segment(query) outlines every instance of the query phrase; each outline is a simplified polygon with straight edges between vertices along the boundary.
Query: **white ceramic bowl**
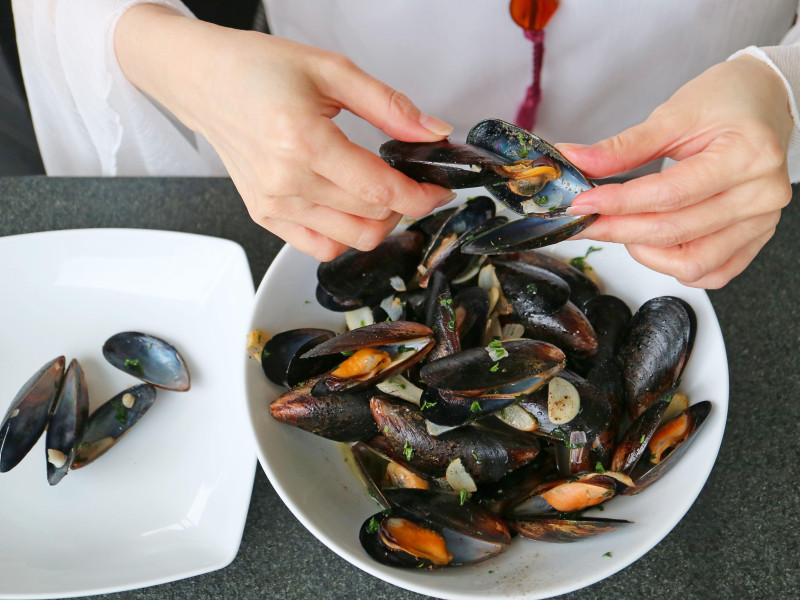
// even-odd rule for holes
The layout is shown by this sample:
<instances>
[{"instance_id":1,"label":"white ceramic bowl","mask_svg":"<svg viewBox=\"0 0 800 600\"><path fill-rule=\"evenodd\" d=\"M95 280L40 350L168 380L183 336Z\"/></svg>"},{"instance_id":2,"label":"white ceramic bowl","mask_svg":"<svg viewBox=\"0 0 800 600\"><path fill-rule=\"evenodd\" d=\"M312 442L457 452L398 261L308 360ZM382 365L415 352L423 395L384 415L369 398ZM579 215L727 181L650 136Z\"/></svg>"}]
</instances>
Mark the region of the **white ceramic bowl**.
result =
<instances>
[{"instance_id":1,"label":"white ceramic bowl","mask_svg":"<svg viewBox=\"0 0 800 600\"><path fill-rule=\"evenodd\" d=\"M545 598L582 588L612 575L648 552L679 522L695 500L710 473L723 436L728 400L728 372L723 340L716 316L705 292L680 285L674 279L653 272L633 261L622 246L586 241L564 242L545 251L563 258L583 255L590 244L603 249L591 255L588 261L602 279L604 292L620 297L635 311L645 300L662 295L676 295L688 301L697 312L698 330L694 351L680 387L692 401L712 400L713 409L684 458L661 480L639 495L616 498L605 505L603 517L627 519L635 523L623 529L573 544L549 544L517 539L505 554L474 566L432 571L395 569L376 563L362 549L357 538L361 522L380 509L368 495L339 444L277 422L269 415L268 404L282 391L267 380L256 361L249 360L245 370L248 401L260 463L280 496L300 521L325 545L355 566L387 582L423 594L446 599ZM279 253L258 288L251 326L273 334L297 327L320 327L344 331L344 316L321 308L315 300L317 262L288 246Z\"/></svg>"}]
</instances>

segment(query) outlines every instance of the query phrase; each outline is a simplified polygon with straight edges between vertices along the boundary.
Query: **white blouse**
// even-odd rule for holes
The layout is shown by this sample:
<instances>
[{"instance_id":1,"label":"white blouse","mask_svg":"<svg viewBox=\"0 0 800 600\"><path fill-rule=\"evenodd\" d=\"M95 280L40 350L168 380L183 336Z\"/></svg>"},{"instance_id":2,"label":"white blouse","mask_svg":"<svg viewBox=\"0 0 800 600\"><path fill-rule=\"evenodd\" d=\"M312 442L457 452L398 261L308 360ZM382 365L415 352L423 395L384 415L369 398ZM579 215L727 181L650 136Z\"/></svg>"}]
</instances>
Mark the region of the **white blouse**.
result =
<instances>
[{"instance_id":1,"label":"white blouse","mask_svg":"<svg viewBox=\"0 0 800 600\"><path fill-rule=\"evenodd\" d=\"M743 50L764 61L782 76L788 91L795 126L790 145L790 176L800 182L800 118L796 109L800 90L800 42L800 27L792 28L798 8L798 0L564 0L546 28L541 102L535 132L551 142L593 143L640 122L680 86L709 67ZM171 6L187 15L192 15L178 0L14 0L13 5L21 63L35 130L48 175L225 175L224 168L208 142L179 123L169 112L133 87L123 76L113 51L113 31L119 17L132 5L144 1ZM347 55L367 72L409 96L424 111L455 125L454 138L464 138L471 125L490 116L512 121L532 77L532 45L509 17L507 1L461 0L264 0L272 33ZM387 138L381 131L344 111L336 120L350 139L373 151Z\"/></svg>"}]
</instances>

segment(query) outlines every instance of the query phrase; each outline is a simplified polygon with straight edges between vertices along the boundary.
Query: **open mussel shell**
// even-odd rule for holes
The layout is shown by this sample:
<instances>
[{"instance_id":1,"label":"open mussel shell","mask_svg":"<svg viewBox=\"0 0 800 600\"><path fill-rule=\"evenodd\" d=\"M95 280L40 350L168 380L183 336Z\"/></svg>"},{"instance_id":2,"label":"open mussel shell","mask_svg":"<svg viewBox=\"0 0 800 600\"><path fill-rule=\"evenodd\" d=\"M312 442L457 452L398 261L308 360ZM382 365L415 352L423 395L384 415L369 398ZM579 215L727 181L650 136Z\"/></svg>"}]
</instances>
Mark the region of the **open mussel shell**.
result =
<instances>
[{"instance_id":1,"label":"open mussel shell","mask_svg":"<svg viewBox=\"0 0 800 600\"><path fill-rule=\"evenodd\" d=\"M68 368L47 429L46 443L47 474L49 485L56 485L66 475L74 460L78 444L82 439L87 423L89 411L88 390L82 368L78 361L73 358Z\"/></svg>"},{"instance_id":2,"label":"open mussel shell","mask_svg":"<svg viewBox=\"0 0 800 600\"><path fill-rule=\"evenodd\" d=\"M108 339L103 346L103 355L110 364L134 377L158 387L174 391L188 391L190 387L190 377L187 365L177 349L166 341L151 335L138 332L130 331L116 334Z\"/></svg>"},{"instance_id":3,"label":"open mussel shell","mask_svg":"<svg viewBox=\"0 0 800 600\"><path fill-rule=\"evenodd\" d=\"M654 298L645 302L633 316L630 321L627 333L621 343L618 356L622 364L623 379L625 387L628 415L632 420L639 416L648 406L677 384L688 360L696 333L696 316L690 306L682 299L666 296Z\"/></svg>"},{"instance_id":4,"label":"open mussel shell","mask_svg":"<svg viewBox=\"0 0 800 600\"><path fill-rule=\"evenodd\" d=\"M330 330L314 328L300 328L282 332L275 335L265 344L261 356L261 364L265 374L269 380L278 385L292 387L314 376L322 373L333 367L340 359L335 356L329 356L312 359L306 359L300 358L304 353L323 342L333 338L336 334Z\"/></svg>"},{"instance_id":5,"label":"open mussel shell","mask_svg":"<svg viewBox=\"0 0 800 600\"><path fill-rule=\"evenodd\" d=\"M632 523L626 520L584 517L576 516L567 518L551 517L532 517L512 519L507 520L508 526L525 538L537 541L555 543L570 543L616 530Z\"/></svg>"},{"instance_id":6,"label":"open mussel shell","mask_svg":"<svg viewBox=\"0 0 800 600\"><path fill-rule=\"evenodd\" d=\"M154 403L156 396L156 388L149 384L145 383L124 390L106 402L93 412L89 418L85 431L76 452L71 468L75 469L83 467L92 462L109 450L132 428Z\"/></svg>"},{"instance_id":7,"label":"open mussel shell","mask_svg":"<svg viewBox=\"0 0 800 600\"><path fill-rule=\"evenodd\" d=\"M396 487L424 489L430 489L436 486L435 480L417 471L406 462L396 457L389 456L383 449L386 440L379 441L383 437L379 435L372 438L378 438L374 444L372 440L365 443L357 442L350 446L354 461L370 495L385 508L389 508L393 505L385 498L383 490Z\"/></svg>"},{"instance_id":8,"label":"open mussel shell","mask_svg":"<svg viewBox=\"0 0 800 600\"><path fill-rule=\"evenodd\" d=\"M432 273L427 290L425 323L433 332L435 343L426 360L434 360L460 351L461 347L460 339L456 324L456 317L452 297L447 279L443 273L437 271Z\"/></svg>"},{"instance_id":9,"label":"open mussel shell","mask_svg":"<svg viewBox=\"0 0 800 600\"><path fill-rule=\"evenodd\" d=\"M403 231L389 236L373 250L367 252L351 249L330 261L320 264L317 270L318 291L317 298L324 307L336 311L349 311L363 306L375 304L395 291L392 285L393 278L398 278L405 282L413 276L422 256L424 235L417 231Z\"/></svg>"},{"instance_id":10,"label":"open mussel shell","mask_svg":"<svg viewBox=\"0 0 800 600\"><path fill-rule=\"evenodd\" d=\"M455 427L467 424L486 416L502 410L516 401L513 396L491 396L485 397L465 396L450 392L441 391L431 387L425 387L421 399L421 413L429 421L438 425Z\"/></svg>"},{"instance_id":11,"label":"open mussel shell","mask_svg":"<svg viewBox=\"0 0 800 600\"><path fill-rule=\"evenodd\" d=\"M673 439L666 443L670 446L667 450L660 452L660 461L655 464L645 457L639 461L631 474L636 487L626 489L622 493L627 495L643 490L659 479L671 469L680 459L694 440L697 432L706 419L711 409L711 402L703 401L692 405L670 422L660 425L650 440L649 448L652 452L653 441L660 436L662 429L672 428L673 432L667 431L664 435L670 435Z\"/></svg>"},{"instance_id":12,"label":"open mussel shell","mask_svg":"<svg viewBox=\"0 0 800 600\"><path fill-rule=\"evenodd\" d=\"M650 440L660 424L662 417L670 404L662 399L651 404L628 428L616 448L611 464L611 470L629 475L633 472L636 465L646 451Z\"/></svg>"},{"instance_id":13,"label":"open mussel shell","mask_svg":"<svg viewBox=\"0 0 800 600\"><path fill-rule=\"evenodd\" d=\"M496 255L545 247L567 239L578 233L587 227L599 217L595 214L579 216L565 216L546 218L535 216L517 219L489 230L466 243L462 246L461 251L466 254L475 254Z\"/></svg>"},{"instance_id":14,"label":"open mussel shell","mask_svg":"<svg viewBox=\"0 0 800 600\"><path fill-rule=\"evenodd\" d=\"M514 518L542 515L549 515L555 513L574 513L607 501L615 495L617 487L617 481L609 476L589 473L576 477L550 481L530 490L529 494L518 503L510 508L507 516Z\"/></svg>"},{"instance_id":15,"label":"open mussel shell","mask_svg":"<svg viewBox=\"0 0 800 600\"><path fill-rule=\"evenodd\" d=\"M313 394L323 394L336 391L359 389L373 385L390 376L411 366L427 355L434 343L432 330L425 325L409 321L395 321L375 323L346 332L316 346L301 357L310 358L339 353L342 362L338 368L323 376L313 390ZM374 369L372 362L374 357L381 357ZM361 357L366 358L362 363Z\"/></svg>"},{"instance_id":16,"label":"open mussel shell","mask_svg":"<svg viewBox=\"0 0 800 600\"><path fill-rule=\"evenodd\" d=\"M562 216L564 211L578 194L594 187L582 172L549 143L523 128L498 119L489 119L480 122L471 129L467 137L467 143L512 161L529 160L545 157L560 167L560 176L548 182L537 191L534 201L530 196L517 194L506 183L488 184L486 189L500 202L516 213L526 215L534 212L539 213L541 217Z\"/></svg>"},{"instance_id":17,"label":"open mussel shell","mask_svg":"<svg viewBox=\"0 0 800 600\"><path fill-rule=\"evenodd\" d=\"M47 425L50 415L52 405L59 393L64 373L65 357L61 356L42 366L22 387L14 398L0 427L0 472L7 472L16 466L36 443Z\"/></svg>"},{"instance_id":18,"label":"open mussel shell","mask_svg":"<svg viewBox=\"0 0 800 600\"><path fill-rule=\"evenodd\" d=\"M363 390L353 390L332 394L311 394L317 380L312 380L307 383L291 389L274 400L270 405L270 413L276 420L299 428L324 438L342 442L349 442L368 439L379 433L369 406L369 399L375 391L373 387Z\"/></svg>"},{"instance_id":19,"label":"open mussel shell","mask_svg":"<svg viewBox=\"0 0 800 600\"><path fill-rule=\"evenodd\" d=\"M446 494L414 489L388 489L385 493L393 507L389 510L369 518L362 526L359 537L363 547L371 556L380 562L391 566L411 568L437 568L478 563L506 551L511 542L511 536L504 522L497 516L470 502L462 502L458 495Z\"/></svg>"}]
</instances>

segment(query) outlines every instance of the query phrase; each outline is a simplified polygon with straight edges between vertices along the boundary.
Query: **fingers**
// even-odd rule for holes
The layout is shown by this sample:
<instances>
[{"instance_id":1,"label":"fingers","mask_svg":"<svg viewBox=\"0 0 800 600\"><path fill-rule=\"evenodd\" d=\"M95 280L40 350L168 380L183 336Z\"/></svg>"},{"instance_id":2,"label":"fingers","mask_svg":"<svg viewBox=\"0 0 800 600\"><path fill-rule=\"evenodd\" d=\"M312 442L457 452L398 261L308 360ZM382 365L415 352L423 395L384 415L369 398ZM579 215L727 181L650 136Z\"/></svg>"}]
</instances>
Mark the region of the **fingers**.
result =
<instances>
[{"instance_id":1,"label":"fingers","mask_svg":"<svg viewBox=\"0 0 800 600\"><path fill-rule=\"evenodd\" d=\"M611 215L675 211L690 206L741 183L749 176L746 161L736 159L739 155L732 156L728 153L709 150L675 163L662 172L644 176L618 184L601 185L577 196L566 213L573 215L579 215L595 213Z\"/></svg>"},{"instance_id":2,"label":"fingers","mask_svg":"<svg viewBox=\"0 0 800 600\"><path fill-rule=\"evenodd\" d=\"M358 67L352 61L337 55L333 61L333 68L323 74L328 84L325 92L332 98L336 99L347 109L380 129L390 136L405 141L423 142L439 140L449 135L453 129L449 124L435 117L422 113L408 97L369 75Z\"/></svg>"},{"instance_id":3,"label":"fingers","mask_svg":"<svg viewBox=\"0 0 800 600\"><path fill-rule=\"evenodd\" d=\"M315 171L359 200L371 205L387 208L397 213L417 218L424 216L436 208L453 200L457 194L435 185L417 183L385 163L382 159L361 147L348 141L333 123L329 123L321 131L321 147L325 150L316 154L313 162Z\"/></svg>"},{"instance_id":4,"label":"fingers","mask_svg":"<svg viewBox=\"0 0 800 600\"><path fill-rule=\"evenodd\" d=\"M791 187L777 182L753 181L677 211L662 213L657 212L608 216L602 216L581 234L582 238L630 244L643 244L656 247L670 247L689 242L727 228L738 222L744 222L764 214L770 214L786 205L791 198Z\"/></svg>"},{"instance_id":5,"label":"fingers","mask_svg":"<svg viewBox=\"0 0 800 600\"><path fill-rule=\"evenodd\" d=\"M638 244L628 244L627 248L634 259L654 270L673 276L682 283L695 287L720 287L742 271L774 233L780 214L779 210L772 213L742 222L710 235L696 239L688 243L667 248L660 248Z\"/></svg>"}]
</instances>

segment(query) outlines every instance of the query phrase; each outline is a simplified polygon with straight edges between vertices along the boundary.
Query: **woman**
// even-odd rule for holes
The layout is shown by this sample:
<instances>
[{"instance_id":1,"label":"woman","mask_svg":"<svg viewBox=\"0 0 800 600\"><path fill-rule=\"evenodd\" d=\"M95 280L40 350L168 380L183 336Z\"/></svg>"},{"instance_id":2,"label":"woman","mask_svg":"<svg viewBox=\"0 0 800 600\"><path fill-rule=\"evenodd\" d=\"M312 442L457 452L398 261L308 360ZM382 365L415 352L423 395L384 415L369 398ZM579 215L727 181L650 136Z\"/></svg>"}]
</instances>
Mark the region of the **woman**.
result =
<instances>
[{"instance_id":1,"label":"woman","mask_svg":"<svg viewBox=\"0 0 800 600\"><path fill-rule=\"evenodd\" d=\"M303 251L326 261L350 246L371 249L393 228L402 214L418 217L451 200L452 194L436 186L414 183L381 162L374 153L386 135L408 141L434 141L451 134L463 138L467 127L488 116L513 120L531 77L531 46L509 15L506 3L469 1L266 0L273 36L227 29L198 21L176 0L144 4L135 0L50 2L31 0L14 4L22 66L38 139L49 174L230 174L255 221ZM587 192L574 202L573 213L599 212L602 216L580 236L625 243L635 260L695 287L720 287L744 269L773 234L782 209L791 198L790 180L800 180L800 142L795 95L800 88L800 48L789 43L798 35L791 27L798 4L792 0L675 0L634 4L621 0L563 0L545 29L546 43L536 133L552 141L595 142L592 146L562 145L561 150L591 177L602 179L665 157L678 161L663 171Z\"/></svg>"}]
</instances>

